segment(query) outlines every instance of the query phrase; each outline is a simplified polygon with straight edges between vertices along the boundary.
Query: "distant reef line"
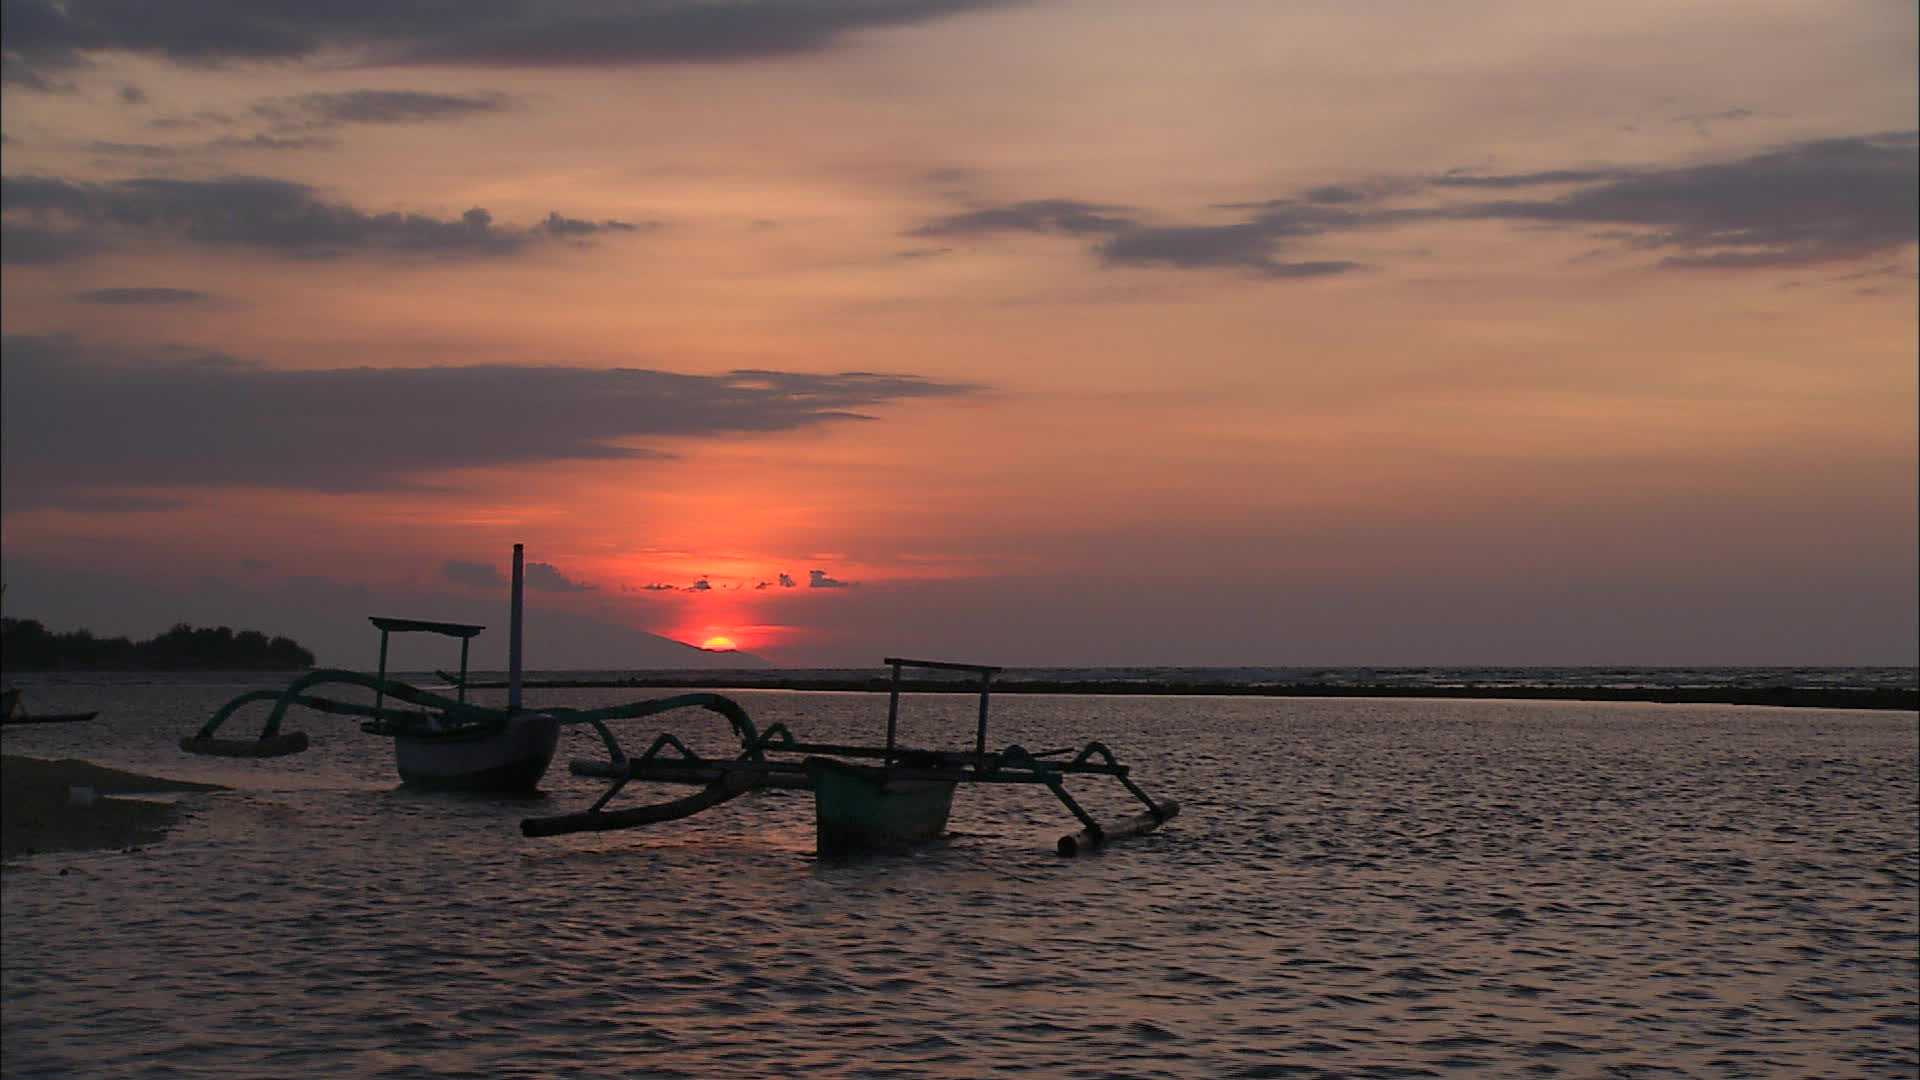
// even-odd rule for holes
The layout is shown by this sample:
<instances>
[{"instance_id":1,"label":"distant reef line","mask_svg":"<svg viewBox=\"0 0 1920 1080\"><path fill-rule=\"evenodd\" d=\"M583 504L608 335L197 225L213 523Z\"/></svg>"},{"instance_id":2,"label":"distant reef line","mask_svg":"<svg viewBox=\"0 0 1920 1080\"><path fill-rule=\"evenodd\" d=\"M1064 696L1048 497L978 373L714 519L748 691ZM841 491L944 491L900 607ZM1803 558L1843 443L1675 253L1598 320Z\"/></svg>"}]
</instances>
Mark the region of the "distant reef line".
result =
<instances>
[{"instance_id":1,"label":"distant reef line","mask_svg":"<svg viewBox=\"0 0 1920 1080\"><path fill-rule=\"evenodd\" d=\"M1536 700L1741 705L1839 709L1920 710L1920 688L1737 687L1733 686L1668 687L1476 686L1409 686L1398 684L1330 684L1312 683L1245 685L1174 681L1108 680L1008 680L991 683L993 694L1185 696ZM887 678L815 678L741 677L718 671L708 678L635 676L624 680L523 680L523 687L533 689L732 689L856 692L887 692L892 685ZM978 693L977 684L968 681L903 679L899 686L904 693ZM468 682L469 689L502 689L506 682Z\"/></svg>"},{"instance_id":2,"label":"distant reef line","mask_svg":"<svg viewBox=\"0 0 1920 1080\"><path fill-rule=\"evenodd\" d=\"M34 619L0 618L0 665L6 672L79 671L290 671L311 669L315 662L314 654L288 637L226 627L200 628L182 622L154 638L135 642L126 637L98 637L86 629L55 633Z\"/></svg>"}]
</instances>

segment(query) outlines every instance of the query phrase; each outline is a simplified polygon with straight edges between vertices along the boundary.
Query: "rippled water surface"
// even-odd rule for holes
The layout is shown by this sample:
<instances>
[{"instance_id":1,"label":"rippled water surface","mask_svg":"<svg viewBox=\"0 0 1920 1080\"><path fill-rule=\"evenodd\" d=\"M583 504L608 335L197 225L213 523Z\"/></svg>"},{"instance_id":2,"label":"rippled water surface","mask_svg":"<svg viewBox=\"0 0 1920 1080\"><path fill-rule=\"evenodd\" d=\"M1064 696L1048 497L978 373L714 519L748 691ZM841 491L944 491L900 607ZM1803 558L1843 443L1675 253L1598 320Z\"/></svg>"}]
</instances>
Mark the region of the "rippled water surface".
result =
<instances>
[{"instance_id":1,"label":"rippled water surface","mask_svg":"<svg viewBox=\"0 0 1920 1080\"><path fill-rule=\"evenodd\" d=\"M844 865L815 862L808 794L757 793L678 824L543 840L521 838L520 817L583 808L601 784L567 775L563 759L597 753L591 737L570 734L539 801L501 802L398 790L388 745L338 718L302 717L317 745L305 756L258 763L189 758L172 745L241 685L105 682L28 685L35 709L104 709L95 724L6 730L4 749L235 785L182 800L189 816L163 843L136 851L32 856L4 872L4 1071L7 1076L553 1074L760 1076L775 1074L1260 1077L1475 1074L1912 1075L1920 1068L1920 841L1916 837L1916 716L1896 713L1514 702L1011 696L995 699L993 743L1048 747L1100 737L1152 792L1184 804L1166 829L1091 858L1060 860L1051 845L1075 823L1043 790L961 788L946 846ZM737 694L761 725L783 720L806 739L876 741L884 730L884 697L767 692ZM970 742L972 698L938 696L907 703L911 741L953 747ZM1074 788L1097 813L1129 813L1116 785L1086 779ZM631 691L548 693L554 704L613 703ZM683 728L722 750L718 721L702 713Z\"/></svg>"}]
</instances>

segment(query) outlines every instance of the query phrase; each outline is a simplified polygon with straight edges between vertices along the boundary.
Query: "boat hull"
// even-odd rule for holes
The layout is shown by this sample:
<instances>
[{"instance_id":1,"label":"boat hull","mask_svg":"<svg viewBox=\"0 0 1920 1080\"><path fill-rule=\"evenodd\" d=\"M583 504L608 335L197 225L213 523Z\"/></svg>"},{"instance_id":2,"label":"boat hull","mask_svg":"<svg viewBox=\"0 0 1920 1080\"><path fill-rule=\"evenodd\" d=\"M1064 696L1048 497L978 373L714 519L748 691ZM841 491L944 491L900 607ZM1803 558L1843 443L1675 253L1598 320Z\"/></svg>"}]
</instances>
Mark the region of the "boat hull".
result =
<instances>
[{"instance_id":1,"label":"boat hull","mask_svg":"<svg viewBox=\"0 0 1920 1080\"><path fill-rule=\"evenodd\" d=\"M504 729L496 732L440 734L425 732L394 735L396 764L403 783L411 786L444 790L506 793L535 791L550 764L557 747L560 725L556 718L536 713L522 713L511 718Z\"/></svg>"},{"instance_id":2,"label":"boat hull","mask_svg":"<svg viewBox=\"0 0 1920 1080\"><path fill-rule=\"evenodd\" d=\"M904 779L889 776L885 768L851 765L832 758L806 758L805 768L816 797L817 854L829 857L873 851L899 850L944 837L956 782L948 780Z\"/></svg>"}]
</instances>

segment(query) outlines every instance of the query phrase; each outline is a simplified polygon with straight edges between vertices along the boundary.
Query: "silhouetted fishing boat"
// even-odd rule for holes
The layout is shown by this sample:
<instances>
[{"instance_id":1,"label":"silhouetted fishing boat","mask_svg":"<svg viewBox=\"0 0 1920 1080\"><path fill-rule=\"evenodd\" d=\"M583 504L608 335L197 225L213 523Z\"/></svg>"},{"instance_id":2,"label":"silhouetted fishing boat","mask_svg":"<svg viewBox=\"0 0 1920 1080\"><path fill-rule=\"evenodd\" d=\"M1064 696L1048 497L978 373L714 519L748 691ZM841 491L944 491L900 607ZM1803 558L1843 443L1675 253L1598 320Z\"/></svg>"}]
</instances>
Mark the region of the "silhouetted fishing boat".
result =
<instances>
[{"instance_id":1,"label":"silhouetted fishing boat","mask_svg":"<svg viewBox=\"0 0 1920 1080\"><path fill-rule=\"evenodd\" d=\"M0 724L11 725L42 724L77 722L92 720L99 715L98 711L66 713L40 713L30 714L20 705L21 690L10 687L0 692Z\"/></svg>"},{"instance_id":2,"label":"silhouetted fishing boat","mask_svg":"<svg viewBox=\"0 0 1920 1080\"><path fill-rule=\"evenodd\" d=\"M1055 848L1065 856L1154 830L1179 812L1178 802L1153 800L1130 778L1130 773L1101 742L1088 743L1077 754L1070 748L1031 752L1015 744L994 752L986 751L990 686L998 667L940 661L886 658L891 674L886 740L883 746L800 743L782 722L759 734L738 704L716 694L688 694L655 702L655 711L698 706L726 715L742 745L738 756L723 760L701 758L672 733L659 734L639 758L629 758L605 726L599 725L608 760L576 760L573 773L612 779L610 788L584 812L522 820L523 834L537 836L629 828L685 818L758 788L811 788L816 801L816 851L827 856L899 848L938 839L945 833L957 784L1044 784L1083 825L1083 831L1059 838ZM961 671L979 675L979 709L973 750L943 751L902 748L896 745L902 668ZM1111 776L1147 808L1144 813L1103 827L1065 789L1068 776ZM681 799L614 810L605 807L632 780L705 785L701 792Z\"/></svg>"},{"instance_id":3,"label":"silhouetted fishing boat","mask_svg":"<svg viewBox=\"0 0 1920 1080\"><path fill-rule=\"evenodd\" d=\"M403 782L415 786L481 792L529 792L537 788L553 757L562 724L554 715L522 708L520 687L524 573L524 545L514 545L509 636L509 698L505 710L473 706L465 700L470 640L485 629L478 625L373 616L369 621L380 630L379 669L375 676L326 668L306 674L281 691L256 691L241 695L223 706L196 735L180 740L182 748L193 753L238 757L280 756L305 751L309 742L304 732L278 732L287 707L296 704L319 711L369 717L362 730L394 739L396 766ZM461 665L453 699L388 678L385 670L391 633L429 633L461 640ZM249 703L274 701L263 735L253 740L219 739L215 733L228 717ZM304 691L326 683L344 683L373 689L376 699L371 707L312 696ZM423 708L403 709L387 706L388 696Z\"/></svg>"}]
</instances>

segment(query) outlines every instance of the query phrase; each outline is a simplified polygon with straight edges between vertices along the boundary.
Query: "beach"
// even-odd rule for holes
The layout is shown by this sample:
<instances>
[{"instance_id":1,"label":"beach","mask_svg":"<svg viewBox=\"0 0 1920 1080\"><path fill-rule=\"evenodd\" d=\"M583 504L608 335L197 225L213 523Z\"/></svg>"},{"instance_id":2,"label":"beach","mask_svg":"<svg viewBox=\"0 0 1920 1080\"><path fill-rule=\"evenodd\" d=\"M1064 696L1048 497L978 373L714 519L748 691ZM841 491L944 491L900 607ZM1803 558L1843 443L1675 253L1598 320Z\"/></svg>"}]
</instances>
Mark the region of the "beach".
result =
<instances>
[{"instance_id":1,"label":"beach","mask_svg":"<svg viewBox=\"0 0 1920 1080\"><path fill-rule=\"evenodd\" d=\"M158 841L177 819L181 809L172 803L110 797L116 795L220 790L219 786L148 776L104 767L73 758L50 760L9 754L0 757L0 860L46 852L125 849Z\"/></svg>"}]
</instances>

